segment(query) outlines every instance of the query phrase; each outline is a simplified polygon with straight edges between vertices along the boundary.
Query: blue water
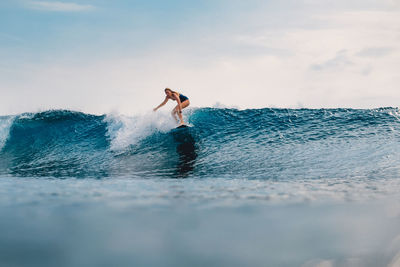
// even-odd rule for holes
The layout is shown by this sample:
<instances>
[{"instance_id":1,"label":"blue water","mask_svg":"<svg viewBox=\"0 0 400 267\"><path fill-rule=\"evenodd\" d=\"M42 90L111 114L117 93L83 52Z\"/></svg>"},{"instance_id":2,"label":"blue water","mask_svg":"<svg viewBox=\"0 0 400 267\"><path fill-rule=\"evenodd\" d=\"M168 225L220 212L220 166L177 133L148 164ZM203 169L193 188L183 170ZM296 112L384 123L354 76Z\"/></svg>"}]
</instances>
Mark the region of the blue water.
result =
<instances>
[{"instance_id":1,"label":"blue water","mask_svg":"<svg viewBox=\"0 0 400 267\"><path fill-rule=\"evenodd\" d=\"M399 173L399 157L400 117L397 109L356 110L340 109L309 110L305 109L294 110L278 109L243 110L205 108L192 110L188 117L191 128L174 130L173 125L135 124L135 118L125 118L131 125L124 125L124 121L117 117L97 116L69 111L50 111L2 118L8 133L3 136L0 159L3 163L0 170L0 174L25 177L101 178L114 177L235 178L270 180L284 180L334 178L347 178L383 179L397 177ZM125 131L125 141L118 134Z\"/></svg>"},{"instance_id":2,"label":"blue water","mask_svg":"<svg viewBox=\"0 0 400 267\"><path fill-rule=\"evenodd\" d=\"M400 179L400 112L396 107L365 110L347 109L256 109L250 110L199 108L186 110L184 116L190 127L178 130L169 114L151 113L134 116L110 114L100 116L65 110L57 110L0 117L0 242L0 265L9 266L293 266L318 266L323 263L329 266L396 266L399 257Z\"/></svg>"}]
</instances>

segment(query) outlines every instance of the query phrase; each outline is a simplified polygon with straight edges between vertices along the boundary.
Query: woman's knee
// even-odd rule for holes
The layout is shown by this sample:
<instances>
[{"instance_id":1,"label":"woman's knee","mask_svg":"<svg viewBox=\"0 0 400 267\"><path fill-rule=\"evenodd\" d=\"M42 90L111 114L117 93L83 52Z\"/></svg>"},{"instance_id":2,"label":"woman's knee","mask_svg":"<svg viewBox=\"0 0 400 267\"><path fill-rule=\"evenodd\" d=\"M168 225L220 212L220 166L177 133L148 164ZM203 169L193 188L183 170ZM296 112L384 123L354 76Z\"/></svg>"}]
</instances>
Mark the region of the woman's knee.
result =
<instances>
[{"instance_id":1,"label":"woman's knee","mask_svg":"<svg viewBox=\"0 0 400 267\"><path fill-rule=\"evenodd\" d=\"M189 106L190 105L190 101L189 100L185 100L182 104L182 108L185 108Z\"/></svg>"}]
</instances>

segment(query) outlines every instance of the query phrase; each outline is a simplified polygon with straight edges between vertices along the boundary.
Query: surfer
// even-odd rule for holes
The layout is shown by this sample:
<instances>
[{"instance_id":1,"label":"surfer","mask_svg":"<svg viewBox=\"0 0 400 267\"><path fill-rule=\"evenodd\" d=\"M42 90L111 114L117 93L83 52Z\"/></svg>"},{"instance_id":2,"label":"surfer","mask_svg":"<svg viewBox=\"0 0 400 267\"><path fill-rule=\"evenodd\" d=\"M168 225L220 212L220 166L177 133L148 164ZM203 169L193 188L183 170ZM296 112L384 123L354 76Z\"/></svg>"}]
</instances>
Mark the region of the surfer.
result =
<instances>
[{"instance_id":1,"label":"surfer","mask_svg":"<svg viewBox=\"0 0 400 267\"><path fill-rule=\"evenodd\" d=\"M179 121L176 116L177 114L180 120L180 125L184 125L184 123L182 115L182 110L190 105L190 101L189 101L188 97L185 96L179 93L174 91L169 88L165 88L165 91L164 89L166 95L165 99L160 105L152 110L156 111L161 107L165 105L168 101L170 99L174 101L177 101L177 106L173 109L171 113L175 120L179 123Z\"/></svg>"}]
</instances>

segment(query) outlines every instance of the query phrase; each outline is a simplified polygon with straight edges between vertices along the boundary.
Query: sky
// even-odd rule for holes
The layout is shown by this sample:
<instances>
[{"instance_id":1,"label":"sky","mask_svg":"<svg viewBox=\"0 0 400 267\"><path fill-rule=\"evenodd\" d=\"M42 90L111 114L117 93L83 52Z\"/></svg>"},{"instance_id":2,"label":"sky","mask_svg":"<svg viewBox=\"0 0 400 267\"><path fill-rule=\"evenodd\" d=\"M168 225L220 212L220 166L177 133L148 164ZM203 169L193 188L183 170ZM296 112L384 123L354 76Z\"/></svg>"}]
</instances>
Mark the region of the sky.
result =
<instances>
[{"instance_id":1,"label":"sky","mask_svg":"<svg viewBox=\"0 0 400 267\"><path fill-rule=\"evenodd\" d=\"M0 0L0 115L51 109L70 109L96 114L115 112L130 115L151 110L164 99L164 88L169 87L188 96L193 107L278 108L355 108L398 107L400 103L400 0L201 0L197 1L171 0L65 0L61 1L39 0ZM173 102L166 109L173 108Z\"/></svg>"}]
</instances>

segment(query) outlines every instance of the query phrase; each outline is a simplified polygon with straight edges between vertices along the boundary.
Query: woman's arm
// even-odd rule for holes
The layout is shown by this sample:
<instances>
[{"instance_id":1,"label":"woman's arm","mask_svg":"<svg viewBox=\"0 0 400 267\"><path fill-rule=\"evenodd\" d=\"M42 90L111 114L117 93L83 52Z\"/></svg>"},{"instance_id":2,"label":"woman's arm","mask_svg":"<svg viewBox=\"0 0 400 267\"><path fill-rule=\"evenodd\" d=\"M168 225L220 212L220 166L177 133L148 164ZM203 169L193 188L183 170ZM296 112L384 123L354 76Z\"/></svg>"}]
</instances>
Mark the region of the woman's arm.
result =
<instances>
[{"instance_id":1,"label":"woman's arm","mask_svg":"<svg viewBox=\"0 0 400 267\"><path fill-rule=\"evenodd\" d=\"M153 109L153 111L158 111L156 110L163 106L168 102L168 97L165 98L165 99L160 105Z\"/></svg>"}]
</instances>

